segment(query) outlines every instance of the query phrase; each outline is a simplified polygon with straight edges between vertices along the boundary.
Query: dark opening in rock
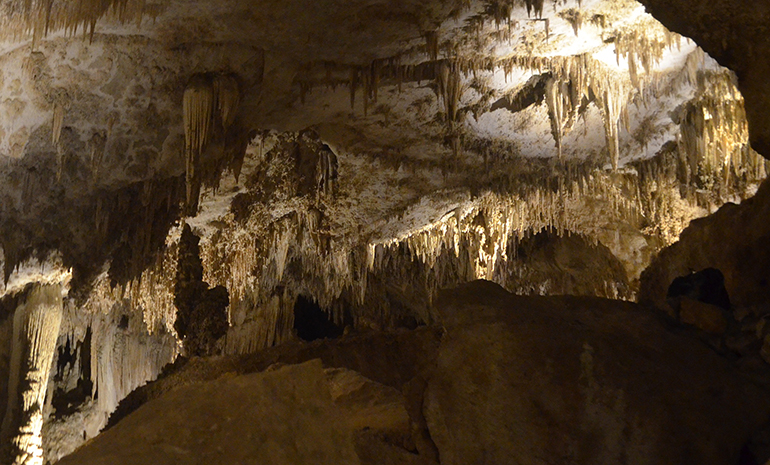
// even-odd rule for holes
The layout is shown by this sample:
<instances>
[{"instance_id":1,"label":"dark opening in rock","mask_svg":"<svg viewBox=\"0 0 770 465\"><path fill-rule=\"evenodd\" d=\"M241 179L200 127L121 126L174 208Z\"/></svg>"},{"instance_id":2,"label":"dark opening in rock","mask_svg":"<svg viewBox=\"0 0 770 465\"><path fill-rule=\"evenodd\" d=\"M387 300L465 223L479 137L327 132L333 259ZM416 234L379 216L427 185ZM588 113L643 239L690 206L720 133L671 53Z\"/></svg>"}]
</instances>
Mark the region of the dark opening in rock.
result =
<instances>
[{"instance_id":1,"label":"dark opening in rock","mask_svg":"<svg viewBox=\"0 0 770 465\"><path fill-rule=\"evenodd\" d=\"M330 320L330 316L313 301L300 295L294 305L294 327L297 332L298 337L306 341L311 341L324 338L336 338L342 335L344 328Z\"/></svg>"},{"instance_id":2,"label":"dark opening in rock","mask_svg":"<svg viewBox=\"0 0 770 465\"><path fill-rule=\"evenodd\" d=\"M54 418L63 418L72 414L91 397L93 386L91 375L91 347L92 331L89 325L83 341L78 343L74 350L70 350L70 342L68 338L65 346L59 348L59 354L57 364L57 371L55 379L62 380L67 365L73 366L78 361L80 375L74 388L66 391L60 387L55 390L51 401L54 409Z\"/></svg>"},{"instance_id":3,"label":"dark opening in rock","mask_svg":"<svg viewBox=\"0 0 770 465\"><path fill-rule=\"evenodd\" d=\"M713 268L706 268L706 269L683 276L674 279L668 289L666 299L676 307L672 301L676 302L682 297L686 297L701 302L717 306L725 310L730 310L731 306L729 297L724 284L724 276L720 270Z\"/></svg>"}]
</instances>

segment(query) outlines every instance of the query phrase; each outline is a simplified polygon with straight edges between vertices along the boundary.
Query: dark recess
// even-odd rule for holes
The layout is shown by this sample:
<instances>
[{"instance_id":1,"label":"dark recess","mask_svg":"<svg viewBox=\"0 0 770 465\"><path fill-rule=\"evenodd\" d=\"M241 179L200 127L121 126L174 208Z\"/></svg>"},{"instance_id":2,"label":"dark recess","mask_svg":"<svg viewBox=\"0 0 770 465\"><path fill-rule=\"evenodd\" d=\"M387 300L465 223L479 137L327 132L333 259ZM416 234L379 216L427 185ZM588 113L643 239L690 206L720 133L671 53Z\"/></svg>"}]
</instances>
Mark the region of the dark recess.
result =
<instances>
[{"instance_id":1,"label":"dark recess","mask_svg":"<svg viewBox=\"0 0 770 465\"><path fill-rule=\"evenodd\" d=\"M325 338L337 338L343 334L344 327L336 324L330 320L329 315L325 312L313 301L303 296L299 296L294 307L294 328L297 332L299 338L306 341L312 341Z\"/></svg>"}]
</instances>

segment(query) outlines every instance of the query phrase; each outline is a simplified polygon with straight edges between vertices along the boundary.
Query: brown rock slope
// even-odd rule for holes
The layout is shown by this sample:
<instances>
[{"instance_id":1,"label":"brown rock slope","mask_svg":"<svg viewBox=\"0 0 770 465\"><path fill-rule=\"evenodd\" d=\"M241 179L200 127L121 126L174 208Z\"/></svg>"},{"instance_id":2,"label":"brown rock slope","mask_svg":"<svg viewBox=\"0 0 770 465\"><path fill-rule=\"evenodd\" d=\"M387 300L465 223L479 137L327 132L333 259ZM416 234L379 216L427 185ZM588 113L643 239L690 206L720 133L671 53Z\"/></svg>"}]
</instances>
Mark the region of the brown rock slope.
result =
<instances>
[{"instance_id":1,"label":"brown rock slope","mask_svg":"<svg viewBox=\"0 0 770 465\"><path fill-rule=\"evenodd\" d=\"M744 380L729 363L696 339L672 332L653 314L634 304L591 298L559 297L518 297L489 282L478 281L443 292L436 306L444 331L439 345L430 344L432 331L424 329L387 336L378 333L273 349L293 354L286 358L312 357L313 350L326 359L325 365L356 365L361 372L369 365L381 367L370 372L388 371L388 362L398 366L378 384L344 368L322 370L321 362L313 361L252 374L238 374L261 365L250 359L199 359L175 371L161 382L180 385L160 394L67 459L61 464L224 463L431 463L437 455L441 464L535 464L558 463L583 464L715 464L738 463L739 449L770 415L770 398L767 391ZM379 342L380 351L366 350L372 342L384 337L415 349L412 369L396 348ZM211 374L223 365L231 367L230 374L214 380L190 382L195 373ZM334 356L338 344L349 357Z\"/></svg>"}]
</instances>

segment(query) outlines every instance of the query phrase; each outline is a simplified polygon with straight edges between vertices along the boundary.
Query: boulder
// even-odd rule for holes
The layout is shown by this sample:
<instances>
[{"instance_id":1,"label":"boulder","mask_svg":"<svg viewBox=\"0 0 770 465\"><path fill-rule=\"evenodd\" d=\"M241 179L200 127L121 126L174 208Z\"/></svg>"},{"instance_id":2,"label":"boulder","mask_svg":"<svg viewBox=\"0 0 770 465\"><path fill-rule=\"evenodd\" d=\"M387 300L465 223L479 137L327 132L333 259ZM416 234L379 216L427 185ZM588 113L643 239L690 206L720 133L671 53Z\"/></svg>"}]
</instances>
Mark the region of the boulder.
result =
<instances>
[{"instance_id":1,"label":"boulder","mask_svg":"<svg viewBox=\"0 0 770 465\"><path fill-rule=\"evenodd\" d=\"M680 300L680 308L679 315L682 323L694 326L701 330L711 334L718 335L724 334L727 330L728 320L725 316L724 311L720 307L685 297Z\"/></svg>"},{"instance_id":2,"label":"boulder","mask_svg":"<svg viewBox=\"0 0 770 465\"><path fill-rule=\"evenodd\" d=\"M737 464L740 452L749 435L766 421L770 412L767 391L744 380L728 362L699 341L671 331L657 315L635 304L593 298L513 296L491 282L475 282L442 292L436 306L446 330L435 369L427 384L425 413L430 432L438 448L442 465L465 464L652 464Z\"/></svg>"}]
</instances>

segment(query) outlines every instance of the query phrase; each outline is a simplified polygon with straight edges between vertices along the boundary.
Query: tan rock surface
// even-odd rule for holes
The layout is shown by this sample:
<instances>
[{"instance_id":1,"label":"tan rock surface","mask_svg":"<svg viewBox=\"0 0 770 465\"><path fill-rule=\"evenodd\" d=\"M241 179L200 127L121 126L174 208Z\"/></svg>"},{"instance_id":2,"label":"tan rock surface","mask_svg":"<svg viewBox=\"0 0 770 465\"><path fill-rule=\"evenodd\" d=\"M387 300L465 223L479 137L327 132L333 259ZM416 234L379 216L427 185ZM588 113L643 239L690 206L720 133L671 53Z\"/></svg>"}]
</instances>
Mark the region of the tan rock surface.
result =
<instances>
[{"instance_id":1,"label":"tan rock surface","mask_svg":"<svg viewBox=\"0 0 770 465\"><path fill-rule=\"evenodd\" d=\"M428 383L426 417L443 464L487 463L545 464L550 463L599 464L721 464L736 463L740 449L750 433L766 420L770 406L766 392L743 381L725 360L695 340L670 333L654 315L635 305L603 300L565 297L541 298L512 296L489 282L475 282L444 292L438 304L447 332L439 350L438 367Z\"/></svg>"},{"instance_id":2,"label":"tan rock surface","mask_svg":"<svg viewBox=\"0 0 770 465\"><path fill-rule=\"evenodd\" d=\"M88 446L59 462L63 464L290 464L306 463L327 464L360 464L355 451L354 432L366 428L388 431L405 430L407 418L399 392L372 382L354 373L343 370L324 372L320 359L297 365L284 366L261 373L239 376L226 376L217 380L184 386L159 399L149 402L122 423L93 440Z\"/></svg>"}]
</instances>

